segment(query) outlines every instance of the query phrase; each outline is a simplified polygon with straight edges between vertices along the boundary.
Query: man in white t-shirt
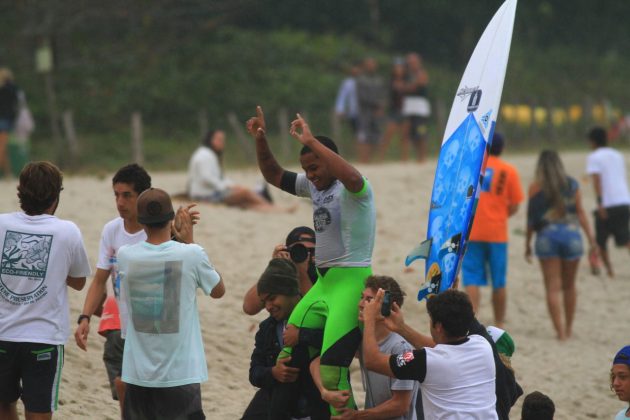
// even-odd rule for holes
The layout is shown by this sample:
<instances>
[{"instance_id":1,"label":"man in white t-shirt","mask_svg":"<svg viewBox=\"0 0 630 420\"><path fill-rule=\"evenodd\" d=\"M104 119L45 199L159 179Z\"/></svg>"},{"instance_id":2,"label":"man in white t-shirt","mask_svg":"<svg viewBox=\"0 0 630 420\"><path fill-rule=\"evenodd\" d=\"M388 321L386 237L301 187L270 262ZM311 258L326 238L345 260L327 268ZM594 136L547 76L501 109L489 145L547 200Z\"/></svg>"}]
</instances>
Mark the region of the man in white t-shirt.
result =
<instances>
[{"instance_id":1,"label":"man in white t-shirt","mask_svg":"<svg viewBox=\"0 0 630 420\"><path fill-rule=\"evenodd\" d=\"M136 164L129 164L119 169L111 180L119 217L112 220L104 226L101 237L96 272L88 290L82 312L78 320L78 325L75 332L75 339L78 346L86 351L91 316L98 312L103 302L103 296L108 295L104 304L98 332L106 338L103 357L108 376L113 399L118 400L122 411L124 399L124 384L121 379L124 340L121 335L121 322L119 314L126 315L126 309L124 302L120 302L120 288L117 263L117 253L121 246L146 240L146 234L137 219L136 201L139 194L151 187L151 178L145 169ZM111 277L111 285L106 281Z\"/></svg>"},{"instance_id":2,"label":"man in white t-shirt","mask_svg":"<svg viewBox=\"0 0 630 420\"><path fill-rule=\"evenodd\" d=\"M74 223L54 217L62 189L62 174L56 166L49 162L30 162L20 173L18 192L22 212L18 212L0 215L0 238L3 248L0 278L0 419L17 419L16 403L19 397L23 401L27 419L50 419L58 404L58 393L64 354L64 345L70 333L67 286L81 291L90 272L90 267L80 230Z\"/></svg>"},{"instance_id":3,"label":"man in white t-shirt","mask_svg":"<svg viewBox=\"0 0 630 420\"><path fill-rule=\"evenodd\" d=\"M595 222L596 238L604 264L610 277L614 277L614 271L612 267L606 245L609 236L613 236L618 247L627 247L630 251L630 192L628 188L624 156L619 152L608 146L608 142L606 130L600 127L594 127L588 134L588 138L593 151L588 155L586 169L592 180L597 202L597 208L594 213Z\"/></svg>"},{"instance_id":4,"label":"man in white t-shirt","mask_svg":"<svg viewBox=\"0 0 630 420\"><path fill-rule=\"evenodd\" d=\"M137 199L138 221L142 224L147 236L146 241L121 247L118 254L119 271L122 295L127 305L127 327L123 361L122 380L127 384L123 412L124 419L205 419L201 404L200 383L207 380L207 369L196 300L196 291L199 287L205 294L218 299L226 292L223 281L210 262L203 248L193 243L191 218L181 218L175 227L180 242L171 240L171 222L175 216L169 195L163 190L152 188L143 192Z\"/></svg>"},{"instance_id":5,"label":"man in white t-shirt","mask_svg":"<svg viewBox=\"0 0 630 420\"><path fill-rule=\"evenodd\" d=\"M425 419L450 418L457 415L480 420L497 419L495 385L496 375L495 364L492 347L484 337L475 334L467 335L474 318L471 302L465 293L451 289L434 296L427 300L427 308L430 318L430 330L435 346L422 348L396 355L382 354L378 348L375 333L375 323L382 304L384 291L380 289L373 301L366 304L364 310L363 355L366 368L394 378L419 380Z\"/></svg>"}]
</instances>

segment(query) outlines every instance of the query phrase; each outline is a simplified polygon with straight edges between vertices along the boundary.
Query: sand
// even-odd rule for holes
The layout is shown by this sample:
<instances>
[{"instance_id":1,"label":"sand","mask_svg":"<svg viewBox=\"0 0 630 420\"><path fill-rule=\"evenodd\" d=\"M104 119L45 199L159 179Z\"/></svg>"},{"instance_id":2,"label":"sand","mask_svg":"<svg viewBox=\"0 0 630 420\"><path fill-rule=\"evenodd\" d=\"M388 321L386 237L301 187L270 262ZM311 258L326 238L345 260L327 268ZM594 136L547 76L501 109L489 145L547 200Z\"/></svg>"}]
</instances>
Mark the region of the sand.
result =
<instances>
[{"instance_id":1,"label":"sand","mask_svg":"<svg viewBox=\"0 0 630 420\"><path fill-rule=\"evenodd\" d=\"M548 394L556 403L556 419L593 418L610 418L624 406L609 389L609 373L612 357L621 346L630 343L627 324L630 299L630 275L627 250L613 250L612 257L618 273L616 280L592 276L585 261L581 264L577 279L579 295L573 338L566 342L557 342L547 312L542 278L538 263L530 265L524 259L525 206L510 221L507 329L515 340L517 348L512 360L518 380L526 394L535 390ZM292 226L312 224L310 202L273 190L273 195L282 206L299 205L295 214L263 214L215 205L199 205L202 219L195 232L195 240L207 250L210 258L225 279L227 293L222 300L212 300L199 293L198 300L210 380L202 385L204 411L209 419L238 419L256 390L248 381L249 362L258 323L267 317L264 312L254 317L246 316L241 309L243 295L264 269L274 246L282 241ZM435 164L433 159L423 165L396 163L358 167L371 180L375 192L377 211L377 235L373 259L374 272L395 276L409 296L403 309L407 321L420 331L428 332L428 319L424 304L415 300L424 264L417 261L414 272L403 273L403 259L412 246L426 237L427 215ZM60 396L60 408L55 417L65 419L119 419L118 405L111 397L102 360L103 340L97 333L95 319L86 353L77 347L72 336L68 339ZM117 216L109 175L102 179L91 177L66 177L57 216L74 221L81 228L91 263L96 261L101 230L107 221ZM563 153L563 159L569 173L580 180L586 210L594 207L593 187L584 183L585 152ZM181 192L185 183L185 173L153 173L153 185L174 193ZM515 164L521 174L523 188L527 187L532 178L536 155L507 155L505 159ZM14 181L2 181L0 212L18 210ZM484 288L479 318L485 325L493 322L489 288ZM238 183L253 186L260 178L259 171L252 169L229 174ZM81 292L69 291L72 321L80 314L87 288ZM356 364L353 364L353 383L360 403L364 396ZM512 418L520 418L521 398L512 411Z\"/></svg>"}]
</instances>

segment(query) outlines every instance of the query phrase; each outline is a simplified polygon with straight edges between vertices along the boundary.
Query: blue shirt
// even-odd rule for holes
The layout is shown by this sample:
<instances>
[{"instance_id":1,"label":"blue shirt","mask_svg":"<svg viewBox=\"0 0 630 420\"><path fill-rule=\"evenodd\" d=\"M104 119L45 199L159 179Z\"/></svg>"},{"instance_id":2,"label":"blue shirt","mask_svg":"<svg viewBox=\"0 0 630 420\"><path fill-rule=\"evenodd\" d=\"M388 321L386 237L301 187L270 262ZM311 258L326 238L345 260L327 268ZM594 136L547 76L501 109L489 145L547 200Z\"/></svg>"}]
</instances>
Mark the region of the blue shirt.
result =
<instances>
[{"instance_id":1,"label":"blue shirt","mask_svg":"<svg viewBox=\"0 0 630 420\"><path fill-rule=\"evenodd\" d=\"M123 357L122 381L144 387L171 387L203 382L207 380L207 370L196 300L196 289L200 287L207 296L219 282L220 277L211 264L203 248L197 245L170 241L157 245L146 242L121 247L118 256L119 271L123 297L128 305L127 333Z\"/></svg>"}]
</instances>

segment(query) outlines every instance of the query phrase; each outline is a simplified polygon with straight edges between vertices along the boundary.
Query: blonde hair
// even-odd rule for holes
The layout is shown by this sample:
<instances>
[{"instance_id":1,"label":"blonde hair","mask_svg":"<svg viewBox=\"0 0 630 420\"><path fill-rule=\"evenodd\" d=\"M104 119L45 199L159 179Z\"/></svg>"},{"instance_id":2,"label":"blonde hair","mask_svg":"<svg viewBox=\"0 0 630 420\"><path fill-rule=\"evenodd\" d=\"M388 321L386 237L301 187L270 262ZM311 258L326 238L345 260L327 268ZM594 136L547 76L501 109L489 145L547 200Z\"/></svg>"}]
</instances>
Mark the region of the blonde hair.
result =
<instances>
[{"instance_id":1,"label":"blonde hair","mask_svg":"<svg viewBox=\"0 0 630 420\"><path fill-rule=\"evenodd\" d=\"M559 218L564 216L566 212L565 203L563 197L563 193L568 186L567 176L563 165L557 152L552 150L545 150L540 153L535 172L535 178L536 182L540 187L545 197L552 205L554 211L554 215Z\"/></svg>"}]
</instances>

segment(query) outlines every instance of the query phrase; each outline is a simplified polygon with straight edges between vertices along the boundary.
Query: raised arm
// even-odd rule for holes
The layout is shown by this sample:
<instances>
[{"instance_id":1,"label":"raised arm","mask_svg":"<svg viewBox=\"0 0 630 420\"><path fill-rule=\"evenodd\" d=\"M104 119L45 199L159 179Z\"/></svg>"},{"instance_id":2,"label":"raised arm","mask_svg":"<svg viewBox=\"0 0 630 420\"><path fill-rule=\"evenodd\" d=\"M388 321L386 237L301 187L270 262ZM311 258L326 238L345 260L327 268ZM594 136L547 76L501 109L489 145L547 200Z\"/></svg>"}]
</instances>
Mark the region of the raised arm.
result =
<instances>
[{"instance_id":1,"label":"raised arm","mask_svg":"<svg viewBox=\"0 0 630 420\"><path fill-rule=\"evenodd\" d=\"M290 134L304 145L310 148L321 160L327 164L331 174L341 182L348 191L355 193L361 191L364 185L364 180L360 172L339 155L322 144L313 136L307 123L298 113L297 118L291 123Z\"/></svg>"},{"instance_id":2,"label":"raised arm","mask_svg":"<svg viewBox=\"0 0 630 420\"><path fill-rule=\"evenodd\" d=\"M435 347L435 342L431 337L418 332L405 323L401 309L395 301L392 305L390 316L384 318L384 325L390 330L400 335L415 348L418 349L425 347Z\"/></svg>"},{"instance_id":3,"label":"raised arm","mask_svg":"<svg viewBox=\"0 0 630 420\"><path fill-rule=\"evenodd\" d=\"M256 112L256 116L249 119L246 124L247 130L255 140L257 159L258 165L266 181L280 189L282 177L284 170L279 164L273 155L269 147L266 137L266 126L263 112L261 107L257 105Z\"/></svg>"},{"instance_id":4,"label":"raised arm","mask_svg":"<svg viewBox=\"0 0 630 420\"><path fill-rule=\"evenodd\" d=\"M390 377L395 377L390 367L389 362L390 356L380 352L376 338L375 329L376 317L380 315L381 307L384 293L383 289L379 289L375 297L372 301L366 303L363 310L364 326L362 346L363 360L366 368L370 370Z\"/></svg>"}]
</instances>

